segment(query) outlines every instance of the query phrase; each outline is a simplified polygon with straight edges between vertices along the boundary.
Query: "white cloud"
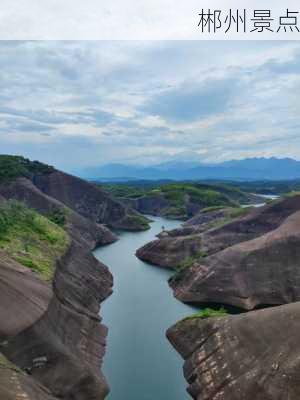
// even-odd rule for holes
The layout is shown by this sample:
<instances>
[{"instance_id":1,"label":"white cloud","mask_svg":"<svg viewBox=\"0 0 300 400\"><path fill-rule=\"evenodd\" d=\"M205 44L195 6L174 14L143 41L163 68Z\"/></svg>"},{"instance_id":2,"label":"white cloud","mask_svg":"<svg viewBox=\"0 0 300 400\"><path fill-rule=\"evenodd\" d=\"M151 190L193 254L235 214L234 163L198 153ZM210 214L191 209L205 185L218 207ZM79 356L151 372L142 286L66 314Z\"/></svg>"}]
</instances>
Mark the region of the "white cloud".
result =
<instances>
[{"instance_id":1,"label":"white cloud","mask_svg":"<svg viewBox=\"0 0 300 400\"><path fill-rule=\"evenodd\" d=\"M0 145L3 150L14 153L16 149L27 156L51 161L64 168L72 168L74 163L83 165L117 161L154 162L185 154L197 153L202 160L213 161L240 157L244 155L262 155L293 156L300 159L299 113L300 73L300 44L293 42L184 42L0 42L0 100ZM77 157L64 157L67 145Z\"/></svg>"}]
</instances>

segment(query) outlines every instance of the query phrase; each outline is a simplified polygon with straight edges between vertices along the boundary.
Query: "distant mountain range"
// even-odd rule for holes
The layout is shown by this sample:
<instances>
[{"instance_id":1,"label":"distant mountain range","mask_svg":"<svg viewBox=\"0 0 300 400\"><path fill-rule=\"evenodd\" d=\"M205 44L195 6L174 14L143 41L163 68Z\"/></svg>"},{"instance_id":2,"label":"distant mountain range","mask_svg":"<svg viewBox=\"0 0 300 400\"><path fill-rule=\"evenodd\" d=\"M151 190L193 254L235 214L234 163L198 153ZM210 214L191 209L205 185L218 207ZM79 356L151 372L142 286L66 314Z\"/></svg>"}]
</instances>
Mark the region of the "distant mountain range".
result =
<instances>
[{"instance_id":1,"label":"distant mountain range","mask_svg":"<svg viewBox=\"0 0 300 400\"><path fill-rule=\"evenodd\" d=\"M176 180L199 180L208 179L231 180L288 180L300 178L300 162L290 158L273 158L251 158L240 160L233 160L217 164L211 164L211 165L194 162L178 162L174 161L150 166L137 166L122 164L109 164L97 167L87 168L79 173L80 176L87 179L103 181L110 181L147 180L161 180L165 179Z\"/></svg>"}]
</instances>

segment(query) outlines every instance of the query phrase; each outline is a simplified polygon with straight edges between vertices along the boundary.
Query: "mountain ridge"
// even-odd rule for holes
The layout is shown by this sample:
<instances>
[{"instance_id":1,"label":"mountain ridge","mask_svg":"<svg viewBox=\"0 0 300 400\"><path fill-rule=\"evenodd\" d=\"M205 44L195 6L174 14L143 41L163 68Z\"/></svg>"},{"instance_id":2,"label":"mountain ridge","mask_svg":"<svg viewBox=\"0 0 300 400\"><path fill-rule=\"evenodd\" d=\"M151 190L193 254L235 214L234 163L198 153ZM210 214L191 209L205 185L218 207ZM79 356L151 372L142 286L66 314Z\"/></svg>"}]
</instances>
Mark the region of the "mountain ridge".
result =
<instances>
[{"instance_id":1,"label":"mountain ridge","mask_svg":"<svg viewBox=\"0 0 300 400\"><path fill-rule=\"evenodd\" d=\"M178 161L167 162L149 166L136 166L129 164L115 163L107 164L97 167L90 167L78 172L78 176L93 180L106 180L110 179L124 181L124 179L131 180L141 179L156 180L160 179L183 180L215 179L230 180L279 180L287 180L300 178L300 161L291 158L263 157L254 157L237 160L231 160L220 163L210 164L205 164L200 162Z\"/></svg>"}]
</instances>

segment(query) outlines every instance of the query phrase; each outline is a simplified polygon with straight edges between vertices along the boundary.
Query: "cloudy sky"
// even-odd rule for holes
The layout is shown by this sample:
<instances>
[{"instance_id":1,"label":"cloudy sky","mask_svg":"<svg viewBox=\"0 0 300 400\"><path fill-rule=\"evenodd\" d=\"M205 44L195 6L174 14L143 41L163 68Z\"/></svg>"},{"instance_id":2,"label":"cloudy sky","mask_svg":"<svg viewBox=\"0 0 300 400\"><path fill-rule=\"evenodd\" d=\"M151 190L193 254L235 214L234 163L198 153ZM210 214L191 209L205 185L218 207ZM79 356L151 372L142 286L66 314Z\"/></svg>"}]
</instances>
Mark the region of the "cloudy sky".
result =
<instances>
[{"instance_id":1,"label":"cloudy sky","mask_svg":"<svg viewBox=\"0 0 300 400\"><path fill-rule=\"evenodd\" d=\"M130 41L98 41L58 42L50 41L2 42L0 44L0 143L1 153L20 154L47 162L65 170L74 171L87 166L116 162L147 164L177 159L210 162L256 156L293 157L300 160L300 43L296 41L249 41L245 42L223 41Z\"/></svg>"}]
</instances>

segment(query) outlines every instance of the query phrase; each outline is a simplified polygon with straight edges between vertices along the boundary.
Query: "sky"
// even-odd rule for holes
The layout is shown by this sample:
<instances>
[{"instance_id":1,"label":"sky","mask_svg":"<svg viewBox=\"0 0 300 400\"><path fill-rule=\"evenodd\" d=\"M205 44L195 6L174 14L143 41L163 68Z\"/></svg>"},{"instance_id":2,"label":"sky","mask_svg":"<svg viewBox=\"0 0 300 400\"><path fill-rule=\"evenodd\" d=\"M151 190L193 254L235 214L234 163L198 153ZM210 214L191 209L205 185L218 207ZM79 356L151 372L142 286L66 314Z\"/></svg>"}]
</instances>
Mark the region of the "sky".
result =
<instances>
[{"instance_id":1,"label":"sky","mask_svg":"<svg viewBox=\"0 0 300 400\"><path fill-rule=\"evenodd\" d=\"M174 160L198 161L212 163L249 157L291 157L300 160L300 43L295 41L68 41L0 41L0 153L19 154L51 164L67 171L77 171L86 167L112 163L151 164Z\"/></svg>"}]
</instances>

